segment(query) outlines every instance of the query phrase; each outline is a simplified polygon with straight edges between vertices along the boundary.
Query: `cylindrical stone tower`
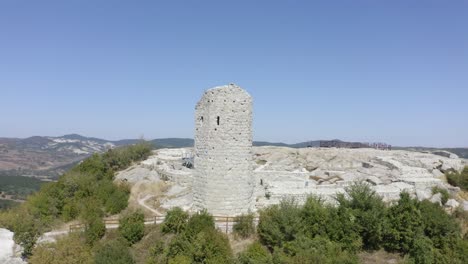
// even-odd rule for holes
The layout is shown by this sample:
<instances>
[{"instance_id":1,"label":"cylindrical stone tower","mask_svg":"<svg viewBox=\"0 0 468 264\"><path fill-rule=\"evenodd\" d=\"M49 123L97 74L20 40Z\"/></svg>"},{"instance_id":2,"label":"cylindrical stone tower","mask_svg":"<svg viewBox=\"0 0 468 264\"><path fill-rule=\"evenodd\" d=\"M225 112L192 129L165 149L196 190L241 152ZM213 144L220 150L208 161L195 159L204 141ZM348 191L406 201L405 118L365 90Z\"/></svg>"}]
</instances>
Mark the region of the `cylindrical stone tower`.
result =
<instances>
[{"instance_id":1,"label":"cylindrical stone tower","mask_svg":"<svg viewBox=\"0 0 468 264\"><path fill-rule=\"evenodd\" d=\"M252 98L247 92L234 84L216 87L206 91L196 106L195 116L196 120L194 164L195 168L194 179L194 210L207 209L212 215L227 216L233 216L250 212L254 207L254 182L252 171Z\"/></svg>"}]
</instances>

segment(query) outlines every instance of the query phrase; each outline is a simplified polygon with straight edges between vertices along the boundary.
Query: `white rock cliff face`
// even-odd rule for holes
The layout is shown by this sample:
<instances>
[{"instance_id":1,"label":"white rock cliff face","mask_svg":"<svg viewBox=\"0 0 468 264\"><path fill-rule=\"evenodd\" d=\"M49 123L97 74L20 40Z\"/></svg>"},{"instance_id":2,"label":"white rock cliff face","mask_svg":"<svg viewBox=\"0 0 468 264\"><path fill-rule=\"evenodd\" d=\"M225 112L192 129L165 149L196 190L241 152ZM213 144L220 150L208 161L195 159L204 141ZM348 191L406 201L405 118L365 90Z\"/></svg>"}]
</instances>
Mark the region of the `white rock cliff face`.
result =
<instances>
[{"instance_id":1,"label":"white rock cliff face","mask_svg":"<svg viewBox=\"0 0 468 264\"><path fill-rule=\"evenodd\" d=\"M445 157L432 154L408 151L394 150L315 148L296 149L281 147L252 147L253 169L250 181L230 185L231 190L211 184L209 188L197 190L215 193L218 200L216 205L222 208L224 204L224 195L231 195L244 192L234 187L243 184L249 193L255 185L254 200L254 208L250 208L250 204L238 202L237 206L254 211L269 205L279 203L282 199L290 197L294 198L301 203L310 195L320 196L333 204L335 194L344 192L346 187L357 182L364 182L368 184L386 201L398 200L400 192L406 191L421 200L426 199L437 199L432 193L431 188L435 185L448 190L454 195L459 189L448 185L443 173L447 170L462 170L464 164L461 159ZM195 191L197 187L196 170L182 166L184 156L193 151L189 148L183 149L162 149L155 151L154 155L133 169L122 173L118 178L125 178L132 182L141 178L163 179L173 185L173 190L181 189L180 193L171 194L162 205L166 210L176 205L192 211L198 211L201 206L193 206ZM231 216L238 212L230 209L222 209L225 214ZM447 204L451 207L457 207L458 202L454 201ZM142 172L140 177L133 177L135 171ZM221 180L215 184L223 185ZM460 199L459 204L465 205Z\"/></svg>"},{"instance_id":2,"label":"white rock cliff face","mask_svg":"<svg viewBox=\"0 0 468 264\"><path fill-rule=\"evenodd\" d=\"M252 175L252 98L246 91L235 85L228 85L207 90L197 104L195 113L196 123L194 155L194 165L193 200L195 210L206 209L214 215L229 216L246 213L253 208L254 179Z\"/></svg>"},{"instance_id":3,"label":"white rock cliff face","mask_svg":"<svg viewBox=\"0 0 468 264\"><path fill-rule=\"evenodd\" d=\"M263 190L257 190L258 207L277 202L284 197L293 197L302 202L310 194L321 196L329 201L333 201L333 196L339 192L344 192L345 187L357 182L367 182L379 194L386 200L398 199L400 191L407 191L421 198L430 198L432 186L439 186L456 191L456 189L445 183L445 177L443 172L451 170L461 171L464 167L461 159L440 156L432 154L397 150L353 149L319 148L313 148L295 149L279 147L260 147L254 149L257 166L254 173ZM267 195L264 199L260 196L263 192Z\"/></svg>"},{"instance_id":4,"label":"white rock cliff face","mask_svg":"<svg viewBox=\"0 0 468 264\"><path fill-rule=\"evenodd\" d=\"M6 229L0 228L0 263L5 264L21 264L26 263L19 257L22 250L19 246L17 246L13 240L13 236L14 234L10 231Z\"/></svg>"}]
</instances>

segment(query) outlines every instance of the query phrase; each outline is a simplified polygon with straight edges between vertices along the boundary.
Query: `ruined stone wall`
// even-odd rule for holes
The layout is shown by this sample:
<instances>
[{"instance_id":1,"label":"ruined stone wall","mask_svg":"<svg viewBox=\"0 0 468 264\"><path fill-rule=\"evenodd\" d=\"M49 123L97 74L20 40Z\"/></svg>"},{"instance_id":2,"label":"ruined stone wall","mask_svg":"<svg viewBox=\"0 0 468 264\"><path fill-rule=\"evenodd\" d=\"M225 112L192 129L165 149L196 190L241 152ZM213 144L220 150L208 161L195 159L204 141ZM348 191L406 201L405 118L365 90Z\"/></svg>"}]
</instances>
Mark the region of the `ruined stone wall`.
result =
<instances>
[{"instance_id":1,"label":"ruined stone wall","mask_svg":"<svg viewBox=\"0 0 468 264\"><path fill-rule=\"evenodd\" d=\"M200 210L205 208L214 215L231 216L249 212L254 209L254 187L255 181L252 175L253 162L252 151L252 98L247 92L235 85L228 85L207 90L197 104L195 116L196 121L194 167L194 210Z\"/></svg>"}]
</instances>

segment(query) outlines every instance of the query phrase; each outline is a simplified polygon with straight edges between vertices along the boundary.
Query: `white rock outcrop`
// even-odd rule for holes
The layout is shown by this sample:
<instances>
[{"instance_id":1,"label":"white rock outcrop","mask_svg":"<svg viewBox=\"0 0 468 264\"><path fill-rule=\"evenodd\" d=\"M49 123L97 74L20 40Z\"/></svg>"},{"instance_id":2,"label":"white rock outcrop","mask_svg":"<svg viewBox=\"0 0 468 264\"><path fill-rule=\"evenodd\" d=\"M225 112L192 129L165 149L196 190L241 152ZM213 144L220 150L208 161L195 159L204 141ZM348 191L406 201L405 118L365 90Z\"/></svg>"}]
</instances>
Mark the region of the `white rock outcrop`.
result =
<instances>
[{"instance_id":1,"label":"white rock outcrop","mask_svg":"<svg viewBox=\"0 0 468 264\"><path fill-rule=\"evenodd\" d=\"M5 264L22 264L27 263L21 259L20 255L22 250L19 246L14 243L13 237L14 233L6 229L0 228L0 263Z\"/></svg>"},{"instance_id":2,"label":"white rock outcrop","mask_svg":"<svg viewBox=\"0 0 468 264\"><path fill-rule=\"evenodd\" d=\"M425 153L397 150L352 149L316 148L295 149L282 147L253 147L253 169L252 176L255 187L255 205L256 209L272 204L278 203L282 198L291 197L302 203L309 195L317 195L333 203L335 194L344 192L346 187L356 182L365 182L387 201L397 200L401 192L406 191L421 200L433 198L432 187L436 186L448 190L450 194L455 196L459 189L447 184L442 168L461 171L464 165L460 159ZM189 148L183 149L163 149L155 151L154 155L139 165L158 175L159 180L163 178L180 187L172 190L184 190L176 195L170 195L163 204L165 209L175 206L179 206L196 210L192 205L193 201L193 186L194 170L182 166L184 161L183 157L194 151ZM126 173L131 175L131 170Z\"/></svg>"},{"instance_id":3,"label":"white rock outcrop","mask_svg":"<svg viewBox=\"0 0 468 264\"><path fill-rule=\"evenodd\" d=\"M433 195L429 200L430 202L440 204L438 205L442 205L442 195L439 193L437 193Z\"/></svg>"},{"instance_id":4,"label":"white rock outcrop","mask_svg":"<svg viewBox=\"0 0 468 264\"><path fill-rule=\"evenodd\" d=\"M445 206L452 208L450 209L455 209L459 207L460 203L454 199L450 199L446 202Z\"/></svg>"}]
</instances>

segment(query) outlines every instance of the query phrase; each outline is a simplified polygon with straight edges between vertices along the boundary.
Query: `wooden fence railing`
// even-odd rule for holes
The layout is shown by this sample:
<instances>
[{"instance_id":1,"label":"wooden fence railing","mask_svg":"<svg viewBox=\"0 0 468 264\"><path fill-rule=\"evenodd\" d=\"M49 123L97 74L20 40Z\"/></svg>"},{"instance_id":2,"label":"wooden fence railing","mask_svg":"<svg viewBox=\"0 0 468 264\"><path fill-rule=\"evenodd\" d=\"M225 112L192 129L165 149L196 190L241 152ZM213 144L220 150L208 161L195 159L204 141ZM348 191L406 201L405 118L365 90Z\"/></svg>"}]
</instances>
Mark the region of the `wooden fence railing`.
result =
<instances>
[{"instance_id":1,"label":"wooden fence railing","mask_svg":"<svg viewBox=\"0 0 468 264\"><path fill-rule=\"evenodd\" d=\"M226 233L230 233L235 223L235 217L217 216L213 216L216 227L221 231ZM159 224L163 222L166 216L155 216L144 219L145 225L150 225ZM119 219L104 219L103 221L107 229L118 228L119 224ZM85 230L85 224L81 223L76 224L69 225L69 232L80 232ZM255 226L259 223L259 217L254 217L253 221Z\"/></svg>"}]
</instances>

